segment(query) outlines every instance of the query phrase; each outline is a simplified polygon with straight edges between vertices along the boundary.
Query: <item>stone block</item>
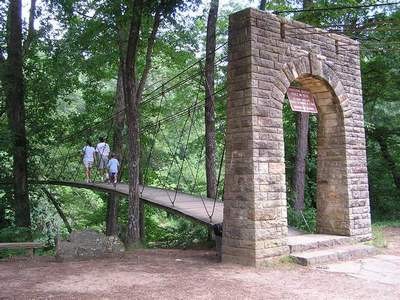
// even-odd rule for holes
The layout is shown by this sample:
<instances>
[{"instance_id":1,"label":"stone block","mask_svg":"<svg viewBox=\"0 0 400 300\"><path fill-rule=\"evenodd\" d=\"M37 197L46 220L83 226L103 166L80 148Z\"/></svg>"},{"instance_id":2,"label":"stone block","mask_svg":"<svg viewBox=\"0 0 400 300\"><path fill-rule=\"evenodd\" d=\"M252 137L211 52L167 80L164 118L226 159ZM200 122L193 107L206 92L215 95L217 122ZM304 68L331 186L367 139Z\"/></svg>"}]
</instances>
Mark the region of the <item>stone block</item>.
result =
<instances>
[{"instance_id":1,"label":"stone block","mask_svg":"<svg viewBox=\"0 0 400 300\"><path fill-rule=\"evenodd\" d=\"M125 251L123 243L115 236L105 236L104 234L91 230L84 230L82 231L73 231L70 235L68 240L64 240L58 241L56 256L59 259L88 258L99 257L113 255L119 255Z\"/></svg>"},{"instance_id":2,"label":"stone block","mask_svg":"<svg viewBox=\"0 0 400 300\"><path fill-rule=\"evenodd\" d=\"M318 167L317 182L318 228L320 232L364 237L370 235L369 197L365 153L365 140L359 57L357 53L337 53L336 43L353 43L356 48L357 43L348 38L311 28L301 22L286 20L259 10L249 9L230 16L229 61L229 89L227 121L228 125L225 194L225 223L227 230L225 250L223 245L223 260L259 266L270 257L288 251L281 237L287 233L287 223L282 109L287 87L295 80L315 95L319 115L318 144ZM282 40L280 36L281 22L285 22L287 30L295 34Z\"/></svg>"}]
</instances>

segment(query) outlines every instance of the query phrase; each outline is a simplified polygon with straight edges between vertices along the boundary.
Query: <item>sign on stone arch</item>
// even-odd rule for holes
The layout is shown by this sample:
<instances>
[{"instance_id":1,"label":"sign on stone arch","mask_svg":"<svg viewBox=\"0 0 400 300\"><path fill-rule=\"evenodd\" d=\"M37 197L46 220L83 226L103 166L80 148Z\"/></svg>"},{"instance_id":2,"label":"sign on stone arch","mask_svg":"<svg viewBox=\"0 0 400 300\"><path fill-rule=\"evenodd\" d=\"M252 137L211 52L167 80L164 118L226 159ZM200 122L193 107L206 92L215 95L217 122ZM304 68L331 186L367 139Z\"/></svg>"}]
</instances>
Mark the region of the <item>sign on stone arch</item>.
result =
<instances>
[{"instance_id":1,"label":"sign on stone arch","mask_svg":"<svg viewBox=\"0 0 400 300\"><path fill-rule=\"evenodd\" d=\"M223 261L259 266L271 257L288 253L287 238L288 231L282 110L286 92L294 80L313 94L317 106L319 123L317 142L317 229L319 233L350 236L358 240L365 240L371 238L371 228L362 97L359 52L358 42L344 36L326 32L303 23L286 19L254 9L246 9L230 16L228 69L227 140L222 257Z\"/></svg>"}]
</instances>

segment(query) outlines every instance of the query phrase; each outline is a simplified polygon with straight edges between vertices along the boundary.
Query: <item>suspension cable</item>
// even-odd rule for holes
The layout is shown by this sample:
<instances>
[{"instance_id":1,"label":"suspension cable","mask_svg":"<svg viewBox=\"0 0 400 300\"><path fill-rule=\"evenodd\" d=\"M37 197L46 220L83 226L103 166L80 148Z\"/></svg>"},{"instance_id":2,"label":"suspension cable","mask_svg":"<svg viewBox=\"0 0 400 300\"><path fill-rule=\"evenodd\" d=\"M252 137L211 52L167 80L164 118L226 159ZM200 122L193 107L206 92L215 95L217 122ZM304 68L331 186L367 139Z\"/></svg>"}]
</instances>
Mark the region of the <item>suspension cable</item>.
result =
<instances>
[{"instance_id":1,"label":"suspension cable","mask_svg":"<svg viewBox=\"0 0 400 300\"><path fill-rule=\"evenodd\" d=\"M185 146L184 150L183 157L182 161L178 178L178 181L176 186L175 191L174 199L172 204L174 205L174 204L176 200L178 189L179 189L180 181L182 175L184 163L186 159L187 154L187 150L190 139L191 134L194 121L194 119L193 115L189 110L189 116L191 120L191 121L188 132ZM197 103L197 98L196 101Z\"/></svg>"},{"instance_id":2,"label":"suspension cable","mask_svg":"<svg viewBox=\"0 0 400 300\"><path fill-rule=\"evenodd\" d=\"M219 166L217 183L216 190L216 192L214 200L213 207L210 219L211 222L212 220L212 216L213 216L215 211L216 201L218 197L218 191L219 189L221 176L223 165L225 155L226 147L226 142L225 135L226 133L224 129L224 135L223 148L220 162Z\"/></svg>"},{"instance_id":3,"label":"suspension cable","mask_svg":"<svg viewBox=\"0 0 400 300\"><path fill-rule=\"evenodd\" d=\"M153 90L147 94L146 93L146 97L150 95L156 91L160 89L161 89L162 85L166 85L190 69L196 66L200 62L204 60L210 55L217 53L215 52L217 51L226 45L227 45L227 42L224 42L224 43L217 47L211 52L207 54L203 57L199 59L193 63L185 69L168 80Z\"/></svg>"},{"instance_id":4,"label":"suspension cable","mask_svg":"<svg viewBox=\"0 0 400 300\"><path fill-rule=\"evenodd\" d=\"M143 193L147 175L148 170L150 166L152 154L160 128L159 119L161 112L162 104L165 97L164 89L162 87L162 96L160 99L158 110L158 112L156 120L156 124L158 124L157 129L156 127L156 132L153 136L153 142L151 146L147 160L147 164L145 166L145 170L143 174L143 186L141 191L141 195Z\"/></svg>"}]
</instances>

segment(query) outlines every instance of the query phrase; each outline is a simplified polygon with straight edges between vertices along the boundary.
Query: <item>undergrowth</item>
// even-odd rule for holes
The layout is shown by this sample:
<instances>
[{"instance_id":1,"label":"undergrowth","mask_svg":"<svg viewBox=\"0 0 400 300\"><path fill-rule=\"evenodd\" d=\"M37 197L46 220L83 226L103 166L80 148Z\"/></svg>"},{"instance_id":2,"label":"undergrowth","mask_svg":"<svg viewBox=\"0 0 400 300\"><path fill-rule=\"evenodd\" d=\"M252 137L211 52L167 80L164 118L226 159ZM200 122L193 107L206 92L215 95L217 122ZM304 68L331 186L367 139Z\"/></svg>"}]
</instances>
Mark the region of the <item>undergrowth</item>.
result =
<instances>
[{"instance_id":1,"label":"undergrowth","mask_svg":"<svg viewBox=\"0 0 400 300\"><path fill-rule=\"evenodd\" d=\"M153 207L147 206L146 208L145 231L145 246L152 248L190 248L197 247L200 245L207 245L208 235L208 231L207 227L188 220L171 214L167 212Z\"/></svg>"},{"instance_id":2,"label":"undergrowth","mask_svg":"<svg viewBox=\"0 0 400 300\"><path fill-rule=\"evenodd\" d=\"M311 233L314 233L316 230L316 212L317 212L315 208L305 208L302 212L298 212L293 208L289 205L287 209L288 218L288 222L289 226L291 226L303 231Z\"/></svg>"}]
</instances>

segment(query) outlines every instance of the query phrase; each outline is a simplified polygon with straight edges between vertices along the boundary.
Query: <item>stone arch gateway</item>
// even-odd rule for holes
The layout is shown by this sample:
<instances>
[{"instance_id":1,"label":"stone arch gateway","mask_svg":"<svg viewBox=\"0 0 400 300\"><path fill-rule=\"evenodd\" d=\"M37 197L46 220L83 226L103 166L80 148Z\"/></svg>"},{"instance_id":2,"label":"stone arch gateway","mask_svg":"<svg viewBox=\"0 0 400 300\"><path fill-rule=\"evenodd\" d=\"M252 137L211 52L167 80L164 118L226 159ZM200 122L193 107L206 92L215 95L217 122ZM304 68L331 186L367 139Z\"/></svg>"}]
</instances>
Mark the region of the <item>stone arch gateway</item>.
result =
<instances>
[{"instance_id":1,"label":"stone arch gateway","mask_svg":"<svg viewBox=\"0 0 400 300\"><path fill-rule=\"evenodd\" d=\"M371 238L371 226L369 205L368 184L359 55L357 42L344 36L330 33L296 21L287 20L268 13L253 9L246 9L230 16L228 79L229 89L227 109L227 147L225 169L224 220L222 255L223 261L259 266L271 257L288 253L287 238L288 234L282 108L287 89L294 80L310 91L315 97L319 116L317 184L317 226L320 233L350 236L362 241Z\"/></svg>"}]
</instances>

